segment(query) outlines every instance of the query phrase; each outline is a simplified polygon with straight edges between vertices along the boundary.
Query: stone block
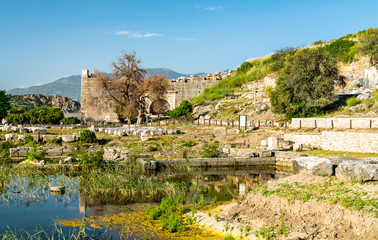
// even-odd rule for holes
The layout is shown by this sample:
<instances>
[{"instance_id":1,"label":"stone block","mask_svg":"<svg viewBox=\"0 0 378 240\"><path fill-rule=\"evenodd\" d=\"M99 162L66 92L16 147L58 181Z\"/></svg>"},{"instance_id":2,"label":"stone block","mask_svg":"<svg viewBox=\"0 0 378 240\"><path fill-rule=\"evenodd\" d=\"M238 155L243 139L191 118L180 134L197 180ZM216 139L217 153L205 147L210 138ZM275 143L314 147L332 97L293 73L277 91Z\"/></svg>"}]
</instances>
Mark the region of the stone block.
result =
<instances>
[{"instance_id":1,"label":"stone block","mask_svg":"<svg viewBox=\"0 0 378 240\"><path fill-rule=\"evenodd\" d=\"M293 146L293 151L302 151L303 149L303 145L300 143L294 143Z\"/></svg>"},{"instance_id":2,"label":"stone block","mask_svg":"<svg viewBox=\"0 0 378 240\"><path fill-rule=\"evenodd\" d=\"M17 138L17 140L24 140L25 139L25 135L18 135Z\"/></svg>"},{"instance_id":3,"label":"stone block","mask_svg":"<svg viewBox=\"0 0 378 240\"><path fill-rule=\"evenodd\" d=\"M26 153L29 153L31 150L31 148L27 147L21 147L19 148L11 148L10 151L10 157L21 157L26 156Z\"/></svg>"},{"instance_id":4,"label":"stone block","mask_svg":"<svg viewBox=\"0 0 378 240\"><path fill-rule=\"evenodd\" d=\"M342 163L337 166L336 170L336 174L335 174L338 179L352 181L350 180L367 181L378 181L378 164L373 164L353 163Z\"/></svg>"},{"instance_id":5,"label":"stone block","mask_svg":"<svg viewBox=\"0 0 378 240\"><path fill-rule=\"evenodd\" d=\"M31 135L33 138L34 142L39 142L39 135Z\"/></svg>"},{"instance_id":6,"label":"stone block","mask_svg":"<svg viewBox=\"0 0 378 240\"><path fill-rule=\"evenodd\" d=\"M28 128L32 131L30 132L36 133L40 133L44 134L47 133L47 129L46 128L36 127L30 127L32 128Z\"/></svg>"},{"instance_id":7,"label":"stone block","mask_svg":"<svg viewBox=\"0 0 378 240\"><path fill-rule=\"evenodd\" d=\"M266 150L259 150L261 151L257 151L260 157L272 157L272 151Z\"/></svg>"},{"instance_id":8,"label":"stone block","mask_svg":"<svg viewBox=\"0 0 378 240\"><path fill-rule=\"evenodd\" d=\"M339 164L346 163L351 163L368 164L372 164L375 162L368 159L363 159L347 157L330 157L329 159L333 165L338 166Z\"/></svg>"},{"instance_id":9,"label":"stone block","mask_svg":"<svg viewBox=\"0 0 378 240\"><path fill-rule=\"evenodd\" d=\"M268 147L268 149L275 150L273 149L278 149L278 142L276 137L268 137L267 141Z\"/></svg>"},{"instance_id":10,"label":"stone block","mask_svg":"<svg viewBox=\"0 0 378 240\"><path fill-rule=\"evenodd\" d=\"M292 160L292 170L295 172L299 172L303 170L315 175L330 176L333 174L333 165L329 159L321 158L311 156L309 157L300 157Z\"/></svg>"},{"instance_id":11,"label":"stone block","mask_svg":"<svg viewBox=\"0 0 378 240\"><path fill-rule=\"evenodd\" d=\"M155 161L146 161L142 159L141 159L136 160L141 164L144 170L156 170L158 167L158 163Z\"/></svg>"},{"instance_id":12,"label":"stone block","mask_svg":"<svg viewBox=\"0 0 378 240\"><path fill-rule=\"evenodd\" d=\"M5 140L8 141L15 139L15 135L13 134L5 134Z\"/></svg>"},{"instance_id":13,"label":"stone block","mask_svg":"<svg viewBox=\"0 0 378 240\"><path fill-rule=\"evenodd\" d=\"M265 148L269 146L268 145L267 140L261 140L261 147Z\"/></svg>"},{"instance_id":14,"label":"stone block","mask_svg":"<svg viewBox=\"0 0 378 240\"><path fill-rule=\"evenodd\" d=\"M76 135L62 135L61 138L63 142L68 142L66 143L75 142L76 140Z\"/></svg>"}]
</instances>

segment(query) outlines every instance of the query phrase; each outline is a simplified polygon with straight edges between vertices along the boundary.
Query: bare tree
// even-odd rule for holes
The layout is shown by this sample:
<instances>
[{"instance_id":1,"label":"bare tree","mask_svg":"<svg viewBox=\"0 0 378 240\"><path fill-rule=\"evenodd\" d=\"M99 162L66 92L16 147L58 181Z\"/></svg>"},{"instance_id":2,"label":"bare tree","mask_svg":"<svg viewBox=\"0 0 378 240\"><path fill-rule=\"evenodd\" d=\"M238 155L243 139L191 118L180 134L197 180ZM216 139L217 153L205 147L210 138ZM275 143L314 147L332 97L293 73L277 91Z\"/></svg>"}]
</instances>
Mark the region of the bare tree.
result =
<instances>
[{"instance_id":1,"label":"bare tree","mask_svg":"<svg viewBox=\"0 0 378 240\"><path fill-rule=\"evenodd\" d=\"M100 83L100 87L104 90L105 95L107 99L116 103L116 108L115 110L120 118L126 119L130 125L132 118L137 118L137 123L139 124L143 121L143 116L146 110L147 100L153 101L152 100L161 98L166 91L167 87L167 83L166 76L154 75L156 76L151 77L147 75L145 70L140 67L140 59L136 59L136 52L128 53L122 50L122 54L117 61L112 63L112 76L110 77L104 73L97 71L95 71Z\"/></svg>"}]
</instances>

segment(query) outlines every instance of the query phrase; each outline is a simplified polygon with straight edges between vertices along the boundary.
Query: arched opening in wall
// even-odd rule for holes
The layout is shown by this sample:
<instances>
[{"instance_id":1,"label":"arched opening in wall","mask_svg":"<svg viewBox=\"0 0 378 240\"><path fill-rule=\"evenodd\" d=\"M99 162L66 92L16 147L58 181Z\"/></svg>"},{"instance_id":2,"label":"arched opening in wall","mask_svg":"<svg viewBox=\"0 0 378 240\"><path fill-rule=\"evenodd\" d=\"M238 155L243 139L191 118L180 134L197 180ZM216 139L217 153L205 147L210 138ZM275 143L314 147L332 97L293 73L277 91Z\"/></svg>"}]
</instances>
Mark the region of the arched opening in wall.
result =
<instances>
[{"instance_id":1,"label":"arched opening in wall","mask_svg":"<svg viewBox=\"0 0 378 240\"><path fill-rule=\"evenodd\" d=\"M150 113L153 114L163 114L167 112L170 108L170 106L168 102L166 100L162 99L157 99L159 100L154 100L151 104L150 109Z\"/></svg>"}]
</instances>

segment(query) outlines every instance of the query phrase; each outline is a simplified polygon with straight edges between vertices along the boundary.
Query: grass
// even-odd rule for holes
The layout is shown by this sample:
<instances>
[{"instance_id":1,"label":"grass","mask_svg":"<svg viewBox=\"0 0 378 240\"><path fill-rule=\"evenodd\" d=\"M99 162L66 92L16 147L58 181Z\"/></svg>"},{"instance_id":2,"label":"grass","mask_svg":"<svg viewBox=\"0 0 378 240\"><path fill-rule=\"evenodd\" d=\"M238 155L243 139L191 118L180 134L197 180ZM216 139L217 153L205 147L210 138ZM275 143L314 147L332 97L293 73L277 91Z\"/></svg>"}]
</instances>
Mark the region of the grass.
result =
<instances>
[{"instance_id":1,"label":"grass","mask_svg":"<svg viewBox=\"0 0 378 240\"><path fill-rule=\"evenodd\" d=\"M156 180L151 177L147 177L141 174L129 173L124 173L120 168L106 168L104 169L96 168L87 172L80 177L80 191L84 196L93 197L99 200L112 200L119 203L126 203L142 201L145 202L156 202L166 197L175 196L179 194L185 194L190 188L192 184L189 184L171 180Z\"/></svg>"},{"instance_id":2,"label":"grass","mask_svg":"<svg viewBox=\"0 0 378 240\"><path fill-rule=\"evenodd\" d=\"M330 151L319 149L312 149L314 150L302 151L301 152L301 153L305 153L306 155L320 157L325 157L323 158L332 157L344 157L361 158L374 157L378 157L378 154L376 153L356 153L352 152L334 151Z\"/></svg>"},{"instance_id":3,"label":"grass","mask_svg":"<svg viewBox=\"0 0 378 240\"><path fill-rule=\"evenodd\" d=\"M52 231L48 233L47 231L40 227L36 227L36 229L32 231L27 231L20 229L19 230L15 229L6 228L4 233L0 234L0 239L15 240L49 240L82 239L111 239L111 236L107 236L106 233L107 229L103 230L100 230L83 225L77 228L73 228L67 232L64 232L61 225L57 223L55 223Z\"/></svg>"},{"instance_id":4,"label":"grass","mask_svg":"<svg viewBox=\"0 0 378 240\"><path fill-rule=\"evenodd\" d=\"M270 57L265 58L257 59L252 60L244 70L238 72L235 76L224 79L220 81L214 86L205 89L203 94L197 97L192 99L193 105L200 105L204 104L207 100L215 100L234 96L235 90L244 84L248 82L255 81L261 79L271 73L270 64L271 64Z\"/></svg>"}]
</instances>

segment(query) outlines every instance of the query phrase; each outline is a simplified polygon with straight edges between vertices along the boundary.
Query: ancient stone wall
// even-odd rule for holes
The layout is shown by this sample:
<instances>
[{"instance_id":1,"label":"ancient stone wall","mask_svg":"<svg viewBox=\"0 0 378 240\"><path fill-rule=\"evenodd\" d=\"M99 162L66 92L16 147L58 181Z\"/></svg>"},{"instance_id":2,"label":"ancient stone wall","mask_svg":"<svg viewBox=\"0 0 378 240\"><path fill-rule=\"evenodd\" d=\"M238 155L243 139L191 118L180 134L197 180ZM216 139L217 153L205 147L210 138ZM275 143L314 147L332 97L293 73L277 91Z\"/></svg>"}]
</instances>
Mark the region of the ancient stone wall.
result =
<instances>
[{"instance_id":1,"label":"ancient stone wall","mask_svg":"<svg viewBox=\"0 0 378 240\"><path fill-rule=\"evenodd\" d=\"M118 122L118 118L116 113L114 111L115 107L115 103L107 99L104 92L100 89L100 85L98 84L98 80L95 75L89 73L88 69L82 69L81 92L81 114L82 120L86 121L103 122L101 121L112 122Z\"/></svg>"},{"instance_id":2,"label":"ancient stone wall","mask_svg":"<svg viewBox=\"0 0 378 240\"><path fill-rule=\"evenodd\" d=\"M378 133L371 133L349 132L344 132L322 131L322 149L326 150L339 151L357 152L374 153L378 153Z\"/></svg>"},{"instance_id":3,"label":"ancient stone wall","mask_svg":"<svg viewBox=\"0 0 378 240\"><path fill-rule=\"evenodd\" d=\"M354 152L373 153L378 153L378 133L347 132L327 131L323 131L321 135L291 134L285 134L284 137L285 140L289 140L294 142L321 148L325 150L338 151Z\"/></svg>"},{"instance_id":4,"label":"ancient stone wall","mask_svg":"<svg viewBox=\"0 0 378 240\"><path fill-rule=\"evenodd\" d=\"M334 128L335 129L361 129L378 128L378 118L293 118L290 127L295 129L302 128L326 128L330 129Z\"/></svg>"},{"instance_id":5,"label":"ancient stone wall","mask_svg":"<svg viewBox=\"0 0 378 240\"><path fill-rule=\"evenodd\" d=\"M118 122L117 114L114 112L115 104L113 101L109 101L98 82L97 78L86 69L82 69L81 90L81 116L84 121L104 122ZM167 92L160 98L166 101L167 110L171 110L178 106L182 101L191 99L202 94L205 88L215 85L221 78L212 76L193 76L189 78L182 77L176 80L169 80ZM151 112L150 106L153 106L155 101L160 99L152 99L147 107L147 111Z\"/></svg>"},{"instance_id":6,"label":"ancient stone wall","mask_svg":"<svg viewBox=\"0 0 378 240\"><path fill-rule=\"evenodd\" d=\"M312 146L313 147L317 147L321 148L321 140L322 136L320 135L308 135L290 134L285 134L284 136L284 140L287 141L291 141L295 143L300 143L306 145Z\"/></svg>"}]
</instances>

